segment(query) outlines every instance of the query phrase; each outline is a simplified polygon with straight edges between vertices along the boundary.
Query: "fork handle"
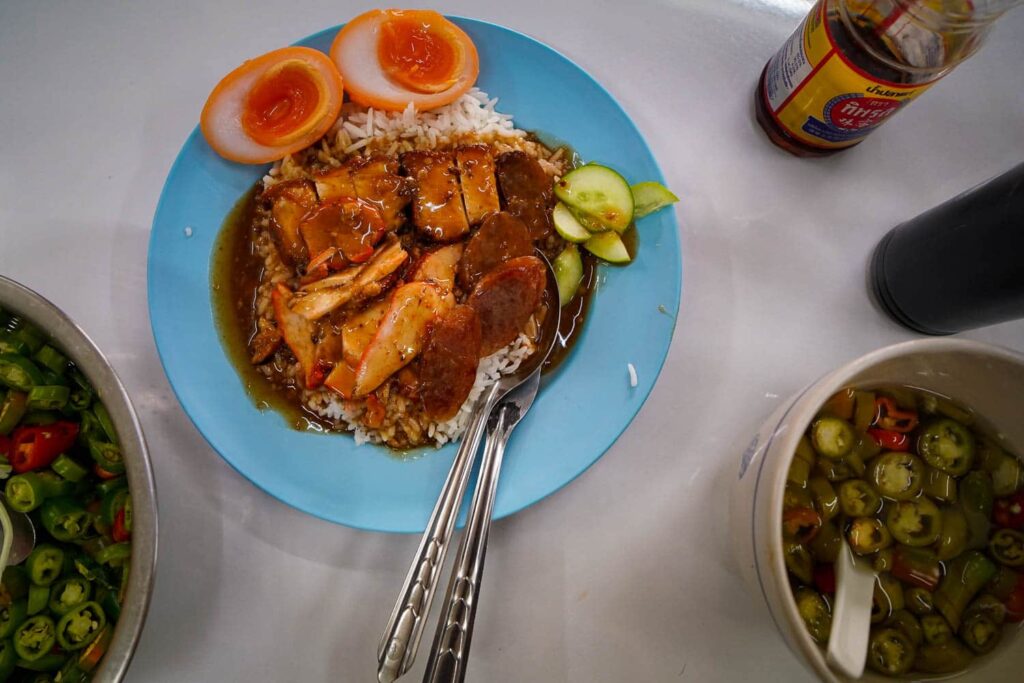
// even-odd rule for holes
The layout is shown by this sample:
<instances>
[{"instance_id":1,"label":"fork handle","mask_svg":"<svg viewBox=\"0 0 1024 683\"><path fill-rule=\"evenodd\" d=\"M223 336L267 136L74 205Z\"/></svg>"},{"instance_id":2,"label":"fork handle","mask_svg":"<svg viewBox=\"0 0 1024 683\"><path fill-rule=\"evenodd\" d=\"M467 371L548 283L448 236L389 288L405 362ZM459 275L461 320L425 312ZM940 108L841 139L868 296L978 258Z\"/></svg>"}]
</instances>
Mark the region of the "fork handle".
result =
<instances>
[{"instance_id":1,"label":"fork handle","mask_svg":"<svg viewBox=\"0 0 1024 683\"><path fill-rule=\"evenodd\" d=\"M477 609L487 544L498 480L506 445L516 421L509 419L510 406L501 404L494 413L495 425L487 440L465 531L459 547L424 677L424 683L461 683L465 678L472 633Z\"/></svg>"},{"instance_id":2,"label":"fork handle","mask_svg":"<svg viewBox=\"0 0 1024 683\"><path fill-rule=\"evenodd\" d=\"M414 662L424 625L444 562L475 458L489 414L497 398L497 383L478 400L472 421L466 431L424 533L378 647L378 682L391 683L407 672Z\"/></svg>"}]
</instances>

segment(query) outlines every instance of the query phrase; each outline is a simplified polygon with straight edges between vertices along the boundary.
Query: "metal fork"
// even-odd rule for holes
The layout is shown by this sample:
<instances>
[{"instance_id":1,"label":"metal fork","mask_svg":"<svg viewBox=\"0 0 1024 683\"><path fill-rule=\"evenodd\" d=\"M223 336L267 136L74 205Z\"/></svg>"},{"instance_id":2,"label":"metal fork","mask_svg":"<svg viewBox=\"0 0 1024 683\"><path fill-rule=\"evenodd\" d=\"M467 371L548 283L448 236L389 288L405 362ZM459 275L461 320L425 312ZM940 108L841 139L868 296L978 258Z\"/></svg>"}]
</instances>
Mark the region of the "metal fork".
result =
<instances>
[{"instance_id":1,"label":"metal fork","mask_svg":"<svg viewBox=\"0 0 1024 683\"><path fill-rule=\"evenodd\" d=\"M410 669L416 656L426 617L429 612L439 576L451 541L456 521L487 420L496 404L519 385L536 377L539 383L540 370L558 339L559 315L557 284L552 267L542 252L536 254L547 266L547 300L551 305L549 314L555 318L543 327L543 338L538 344L538 350L514 374L502 377L477 399L472 420L463 437L461 444L423 535L378 647L378 683L392 683Z\"/></svg>"},{"instance_id":2,"label":"metal fork","mask_svg":"<svg viewBox=\"0 0 1024 683\"><path fill-rule=\"evenodd\" d=\"M424 683L461 683L465 677L472 634L477 610L487 544L500 471L507 444L513 430L533 404L540 385L540 367L498 404L491 416L484 453L465 531L457 554L424 678Z\"/></svg>"}]
</instances>

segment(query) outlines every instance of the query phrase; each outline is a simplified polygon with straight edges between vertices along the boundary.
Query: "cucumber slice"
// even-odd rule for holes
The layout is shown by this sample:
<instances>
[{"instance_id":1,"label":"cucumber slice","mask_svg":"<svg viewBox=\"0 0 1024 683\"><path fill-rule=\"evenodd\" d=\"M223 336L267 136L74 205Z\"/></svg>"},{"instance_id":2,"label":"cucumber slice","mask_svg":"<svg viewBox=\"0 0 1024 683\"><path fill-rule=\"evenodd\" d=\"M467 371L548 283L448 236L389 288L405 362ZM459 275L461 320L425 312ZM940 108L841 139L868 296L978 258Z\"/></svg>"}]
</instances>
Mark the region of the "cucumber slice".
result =
<instances>
[{"instance_id":1,"label":"cucumber slice","mask_svg":"<svg viewBox=\"0 0 1024 683\"><path fill-rule=\"evenodd\" d=\"M620 236L614 230L593 235L583 246L594 255L610 263L621 264L629 263L631 258Z\"/></svg>"},{"instance_id":2,"label":"cucumber slice","mask_svg":"<svg viewBox=\"0 0 1024 683\"><path fill-rule=\"evenodd\" d=\"M678 197L660 183L653 181L644 181L631 186L631 190L634 200L634 220L643 217L679 201Z\"/></svg>"},{"instance_id":3,"label":"cucumber slice","mask_svg":"<svg viewBox=\"0 0 1024 683\"><path fill-rule=\"evenodd\" d=\"M583 263L576 244L568 244L552 263L558 288L560 308L564 306L571 301L576 294L583 279Z\"/></svg>"},{"instance_id":4,"label":"cucumber slice","mask_svg":"<svg viewBox=\"0 0 1024 683\"><path fill-rule=\"evenodd\" d=\"M568 173L555 184L555 193L558 198L571 208L601 222L604 225L620 233L626 230L633 220L634 206L634 199L628 183L619 173L607 167L596 164L587 164Z\"/></svg>"},{"instance_id":5,"label":"cucumber slice","mask_svg":"<svg viewBox=\"0 0 1024 683\"><path fill-rule=\"evenodd\" d=\"M564 203L558 202L554 208L552 217L555 228L559 235L568 241L574 243L581 243L586 241L591 236L591 232L582 225Z\"/></svg>"},{"instance_id":6,"label":"cucumber slice","mask_svg":"<svg viewBox=\"0 0 1024 683\"><path fill-rule=\"evenodd\" d=\"M592 234L608 231L610 228L599 221L581 212L569 209L578 222L588 231Z\"/></svg>"}]
</instances>

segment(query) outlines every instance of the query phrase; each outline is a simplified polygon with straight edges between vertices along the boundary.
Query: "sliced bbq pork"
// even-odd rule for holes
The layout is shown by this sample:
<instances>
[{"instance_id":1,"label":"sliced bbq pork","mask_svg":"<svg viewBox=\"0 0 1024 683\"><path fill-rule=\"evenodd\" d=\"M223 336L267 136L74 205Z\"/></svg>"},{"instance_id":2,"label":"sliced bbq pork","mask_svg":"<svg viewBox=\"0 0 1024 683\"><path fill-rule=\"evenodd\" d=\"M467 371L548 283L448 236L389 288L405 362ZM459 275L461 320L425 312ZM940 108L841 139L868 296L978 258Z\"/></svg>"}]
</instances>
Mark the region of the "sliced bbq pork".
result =
<instances>
[{"instance_id":1,"label":"sliced bbq pork","mask_svg":"<svg viewBox=\"0 0 1024 683\"><path fill-rule=\"evenodd\" d=\"M529 231L523 222L508 212L497 212L489 215L477 231L468 239L459 264L458 279L460 286L467 291L484 275L509 259L534 254L534 248Z\"/></svg>"},{"instance_id":2,"label":"sliced bbq pork","mask_svg":"<svg viewBox=\"0 0 1024 683\"><path fill-rule=\"evenodd\" d=\"M402 154L402 162L415 188L413 203L413 221L420 232L439 242L453 242L464 236L470 229L464 208L455 156L452 151L413 151Z\"/></svg>"},{"instance_id":3,"label":"sliced bbq pork","mask_svg":"<svg viewBox=\"0 0 1024 683\"><path fill-rule=\"evenodd\" d=\"M470 225L478 225L490 214L500 210L500 203L495 172L495 164L493 155L489 145L466 145L456 148L455 155L466 215Z\"/></svg>"}]
</instances>

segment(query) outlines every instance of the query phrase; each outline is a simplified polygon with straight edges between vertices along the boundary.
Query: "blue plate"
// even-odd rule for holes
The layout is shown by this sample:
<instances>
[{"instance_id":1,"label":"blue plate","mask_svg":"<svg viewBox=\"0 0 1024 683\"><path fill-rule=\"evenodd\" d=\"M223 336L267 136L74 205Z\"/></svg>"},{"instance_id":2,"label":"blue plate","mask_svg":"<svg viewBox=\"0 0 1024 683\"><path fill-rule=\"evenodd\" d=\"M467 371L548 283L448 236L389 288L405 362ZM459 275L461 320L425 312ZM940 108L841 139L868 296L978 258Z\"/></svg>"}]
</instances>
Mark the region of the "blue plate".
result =
<instances>
[{"instance_id":1,"label":"blue plate","mask_svg":"<svg viewBox=\"0 0 1024 683\"><path fill-rule=\"evenodd\" d=\"M168 176L153 222L148 265L148 290L151 324L164 369L185 411L212 446L239 472L279 500L324 519L367 530L411 532L423 530L456 451L452 444L414 460L400 460L379 446L356 447L351 436L291 430L280 413L258 410L223 349L214 321L210 292L210 263L216 236L233 205L265 172L265 167L239 165L222 159L208 146L197 128L186 142ZM582 338L546 387L513 437L494 509L497 517L508 516L560 489L598 459L627 427L653 387L670 346L681 290L681 262L677 223L672 209L639 220L639 248L636 260L627 267L600 266L600 282ZM571 144L584 159L601 161L622 172L629 181L664 180L652 154L632 122L607 91L579 67L554 50L518 32L476 20L455 19L478 46L481 68L478 86L499 101L498 110L514 115L517 127L547 134ZM327 52L339 26L306 38L298 43ZM635 365L639 385L631 388L626 364Z\"/></svg>"}]
</instances>

